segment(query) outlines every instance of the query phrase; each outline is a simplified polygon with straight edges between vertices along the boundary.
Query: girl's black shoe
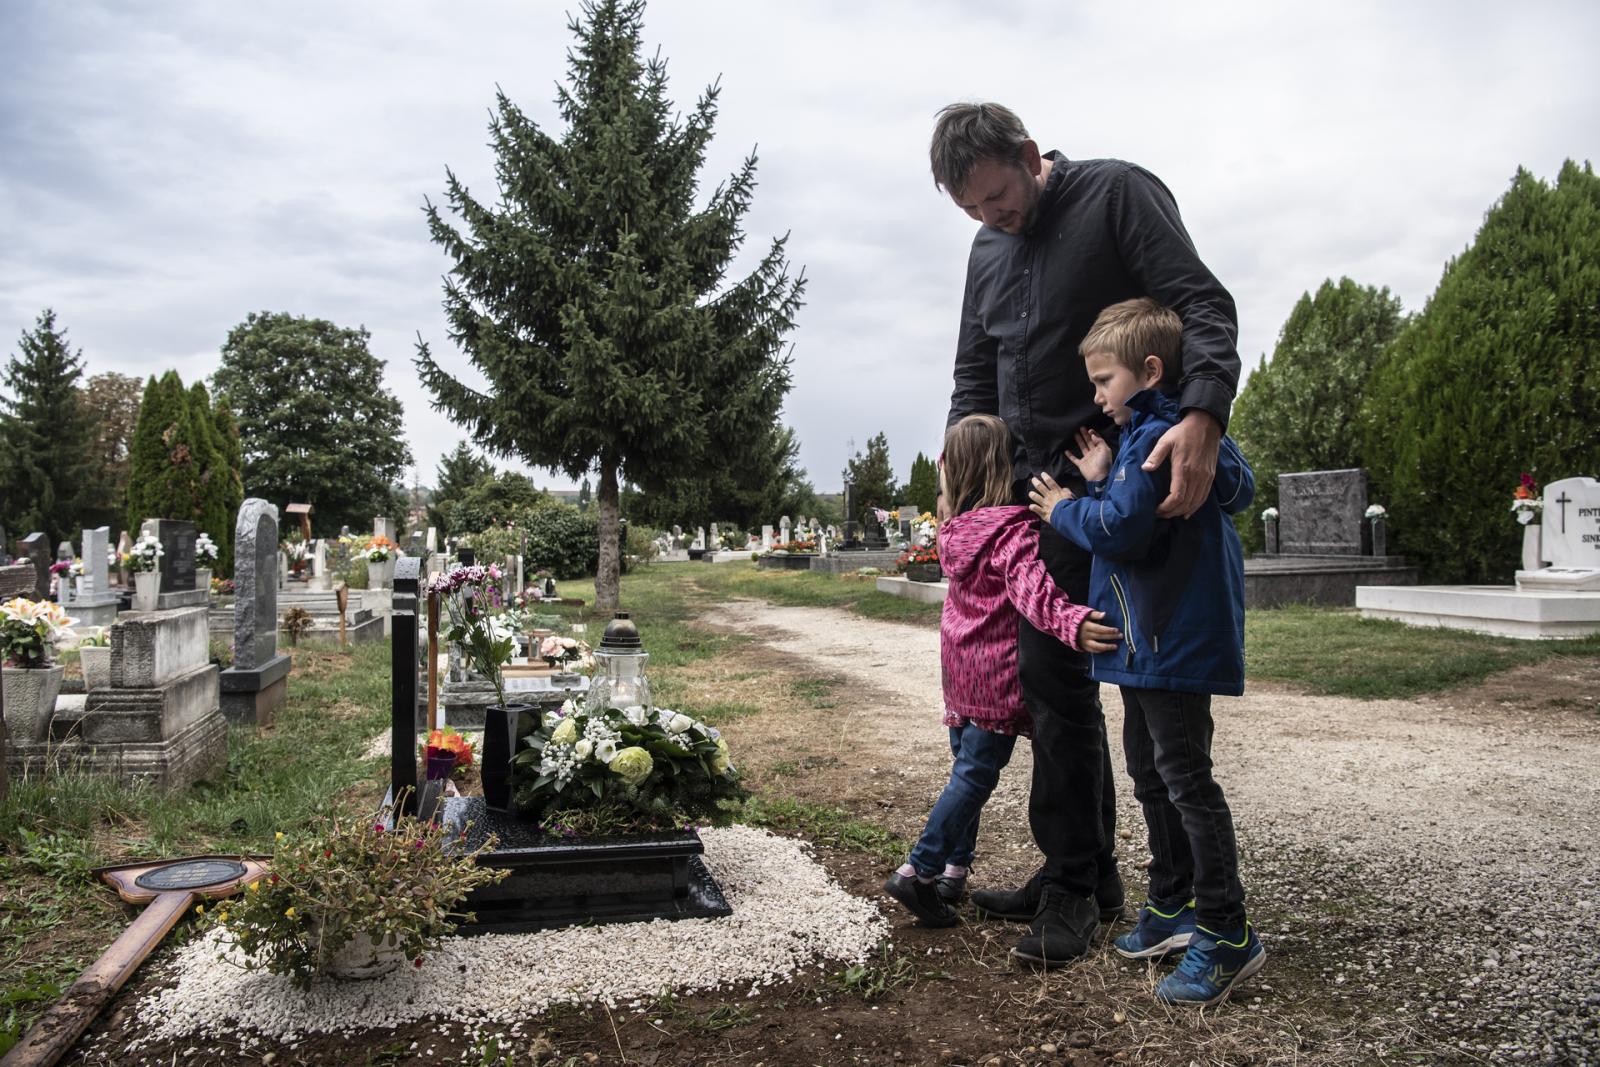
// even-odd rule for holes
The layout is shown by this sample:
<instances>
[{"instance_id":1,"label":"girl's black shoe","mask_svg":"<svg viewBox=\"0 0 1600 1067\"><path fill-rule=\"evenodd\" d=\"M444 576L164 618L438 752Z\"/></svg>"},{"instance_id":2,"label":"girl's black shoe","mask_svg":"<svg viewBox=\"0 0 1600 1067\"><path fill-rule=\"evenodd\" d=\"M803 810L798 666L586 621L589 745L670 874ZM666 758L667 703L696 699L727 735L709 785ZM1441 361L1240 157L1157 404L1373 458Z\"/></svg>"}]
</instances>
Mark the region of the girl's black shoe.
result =
<instances>
[{"instance_id":1,"label":"girl's black shoe","mask_svg":"<svg viewBox=\"0 0 1600 1067\"><path fill-rule=\"evenodd\" d=\"M955 910L941 898L937 887L932 880L924 882L915 877L905 877L897 871L890 875L884 884L884 892L911 912L926 927L948 927L959 923L959 917Z\"/></svg>"}]
</instances>

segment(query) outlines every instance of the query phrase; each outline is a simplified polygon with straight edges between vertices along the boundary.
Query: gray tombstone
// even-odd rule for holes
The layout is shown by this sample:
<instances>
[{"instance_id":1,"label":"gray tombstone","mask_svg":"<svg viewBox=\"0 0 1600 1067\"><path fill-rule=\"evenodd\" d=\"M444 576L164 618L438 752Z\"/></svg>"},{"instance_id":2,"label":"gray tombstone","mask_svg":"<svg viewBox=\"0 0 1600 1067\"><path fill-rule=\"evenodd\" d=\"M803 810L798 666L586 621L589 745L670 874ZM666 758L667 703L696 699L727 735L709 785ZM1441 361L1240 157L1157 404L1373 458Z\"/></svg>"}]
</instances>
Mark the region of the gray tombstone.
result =
<instances>
[{"instance_id":1,"label":"gray tombstone","mask_svg":"<svg viewBox=\"0 0 1600 1067\"><path fill-rule=\"evenodd\" d=\"M9 545L4 526L0 524L0 566L4 566L10 562Z\"/></svg>"},{"instance_id":2,"label":"gray tombstone","mask_svg":"<svg viewBox=\"0 0 1600 1067\"><path fill-rule=\"evenodd\" d=\"M83 558L83 573L80 591L74 595L73 615L81 626L108 626L115 622L118 598L111 588L109 578L109 529L105 525L97 528L82 530Z\"/></svg>"},{"instance_id":3,"label":"gray tombstone","mask_svg":"<svg viewBox=\"0 0 1600 1067\"><path fill-rule=\"evenodd\" d=\"M861 547L860 536L861 527L857 513L859 506L855 485L847 480L844 485L844 515L841 542L839 546L842 549L855 549Z\"/></svg>"},{"instance_id":4,"label":"gray tombstone","mask_svg":"<svg viewBox=\"0 0 1600 1067\"><path fill-rule=\"evenodd\" d=\"M429 526L426 534L425 547L430 555L438 553L438 539L437 530L434 526Z\"/></svg>"},{"instance_id":5,"label":"gray tombstone","mask_svg":"<svg viewBox=\"0 0 1600 1067\"><path fill-rule=\"evenodd\" d=\"M236 523L234 545L234 663L221 677L222 711L230 721L261 725L270 723L283 702L290 659L277 651L277 597L280 566L277 508L263 500L250 497L241 506Z\"/></svg>"},{"instance_id":6,"label":"gray tombstone","mask_svg":"<svg viewBox=\"0 0 1600 1067\"><path fill-rule=\"evenodd\" d=\"M780 517L779 529L781 542L787 544L793 540L791 529L791 522L789 516L785 515Z\"/></svg>"},{"instance_id":7,"label":"gray tombstone","mask_svg":"<svg viewBox=\"0 0 1600 1067\"><path fill-rule=\"evenodd\" d=\"M681 526L675 523L672 528L672 535L675 540L681 538L683 535Z\"/></svg>"},{"instance_id":8,"label":"gray tombstone","mask_svg":"<svg viewBox=\"0 0 1600 1067\"><path fill-rule=\"evenodd\" d=\"M713 553L722 549L719 528L719 524L711 522L709 530L709 539L704 546Z\"/></svg>"},{"instance_id":9,"label":"gray tombstone","mask_svg":"<svg viewBox=\"0 0 1600 1067\"><path fill-rule=\"evenodd\" d=\"M774 527L770 524L764 524L762 527L761 540L762 550L770 550L774 544Z\"/></svg>"},{"instance_id":10,"label":"gray tombstone","mask_svg":"<svg viewBox=\"0 0 1600 1067\"><path fill-rule=\"evenodd\" d=\"M56 557L56 564L67 563L69 567L56 576L57 602L64 606L70 606L73 602L73 578L70 572L70 565L75 558L74 547L70 541L62 541L58 546Z\"/></svg>"},{"instance_id":11,"label":"gray tombstone","mask_svg":"<svg viewBox=\"0 0 1600 1067\"><path fill-rule=\"evenodd\" d=\"M1364 514L1367 505L1367 473L1363 468L1342 470L1288 473L1279 476L1280 552L1285 555L1363 555L1370 534Z\"/></svg>"},{"instance_id":12,"label":"gray tombstone","mask_svg":"<svg viewBox=\"0 0 1600 1067\"><path fill-rule=\"evenodd\" d=\"M56 562L71 562L76 558L76 554L73 544L69 541L62 541L59 545L56 554Z\"/></svg>"},{"instance_id":13,"label":"gray tombstone","mask_svg":"<svg viewBox=\"0 0 1600 1067\"><path fill-rule=\"evenodd\" d=\"M160 593L194 592L196 561L195 547L198 531L195 523L187 520L162 519L147 519L141 526L141 534L153 534L160 543L163 551L160 563Z\"/></svg>"},{"instance_id":14,"label":"gray tombstone","mask_svg":"<svg viewBox=\"0 0 1600 1067\"><path fill-rule=\"evenodd\" d=\"M373 538L382 537L392 541L396 541L396 521L387 517L375 517L373 523Z\"/></svg>"},{"instance_id":15,"label":"gray tombstone","mask_svg":"<svg viewBox=\"0 0 1600 1067\"><path fill-rule=\"evenodd\" d=\"M912 525L920 514L915 506L903 505L898 510L899 529L902 539L909 541L911 537Z\"/></svg>"},{"instance_id":16,"label":"gray tombstone","mask_svg":"<svg viewBox=\"0 0 1600 1067\"><path fill-rule=\"evenodd\" d=\"M51 559L47 535L41 532L35 532L19 540L20 555L35 567L35 583L31 594L33 599L42 600L48 599Z\"/></svg>"}]
</instances>

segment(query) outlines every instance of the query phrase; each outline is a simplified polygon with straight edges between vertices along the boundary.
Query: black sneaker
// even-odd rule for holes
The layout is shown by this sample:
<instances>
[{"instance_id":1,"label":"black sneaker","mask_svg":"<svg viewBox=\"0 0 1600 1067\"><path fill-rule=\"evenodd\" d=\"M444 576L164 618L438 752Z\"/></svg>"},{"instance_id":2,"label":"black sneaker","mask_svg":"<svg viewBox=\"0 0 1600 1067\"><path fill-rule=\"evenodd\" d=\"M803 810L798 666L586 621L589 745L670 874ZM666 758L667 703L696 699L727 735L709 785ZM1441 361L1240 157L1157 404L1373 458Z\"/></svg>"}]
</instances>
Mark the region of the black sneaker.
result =
<instances>
[{"instance_id":1,"label":"black sneaker","mask_svg":"<svg viewBox=\"0 0 1600 1067\"><path fill-rule=\"evenodd\" d=\"M953 907L959 906L967 896L968 877L964 876L958 878L941 874L935 878L934 882L938 894L941 899Z\"/></svg>"},{"instance_id":2,"label":"black sneaker","mask_svg":"<svg viewBox=\"0 0 1600 1067\"><path fill-rule=\"evenodd\" d=\"M1028 965L1048 970L1062 966L1086 954L1098 926L1098 906L1092 897L1079 897L1056 885L1043 886L1039 911L1030 925L1030 933L1022 938L1012 950L1012 957Z\"/></svg>"},{"instance_id":3,"label":"black sneaker","mask_svg":"<svg viewBox=\"0 0 1600 1067\"><path fill-rule=\"evenodd\" d=\"M1031 922L1039 910L1043 868L1035 872L1023 887L1013 890L974 890L970 897L980 918L995 919L1017 922ZM1096 887L1094 896L1099 909L1099 921L1106 923L1112 923L1122 918L1125 900L1120 874L1114 872Z\"/></svg>"},{"instance_id":4,"label":"black sneaker","mask_svg":"<svg viewBox=\"0 0 1600 1067\"><path fill-rule=\"evenodd\" d=\"M959 923L959 915L940 895L933 881L922 881L914 876L906 878L897 871L890 875L884 884L884 892L911 912L926 927L947 927Z\"/></svg>"}]
</instances>

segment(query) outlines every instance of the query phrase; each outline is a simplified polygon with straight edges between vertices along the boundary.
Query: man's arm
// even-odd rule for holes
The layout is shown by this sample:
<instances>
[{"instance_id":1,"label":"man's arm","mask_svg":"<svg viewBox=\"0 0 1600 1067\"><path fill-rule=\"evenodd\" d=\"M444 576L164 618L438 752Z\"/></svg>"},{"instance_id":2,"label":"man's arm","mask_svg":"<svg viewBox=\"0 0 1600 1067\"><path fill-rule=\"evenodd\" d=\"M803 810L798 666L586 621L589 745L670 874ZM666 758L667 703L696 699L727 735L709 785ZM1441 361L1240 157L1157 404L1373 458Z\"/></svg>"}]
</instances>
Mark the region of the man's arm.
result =
<instances>
[{"instance_id":1,"label":"man's arm","mask_svg":"<svg viewBox=\"0 0 1600 1067\"><path fill-rule=\"evenodd\" d=\"M954 371L954 385L947 422L947 428L969 414L999 414L997 372L997 341L986 333L977 311L971 285L971 267L964 294Z\"/></svg>"},{"instance_id":2,"label":"man's arm","mask_svg":"<svg viewBox=\"0 0 1600 1067\"><path fill-rule=\"evenodd\" d=\"M1240 372L1237 348L1237 312L1232 297L1199 258L1169 191L1152 173L1131 166L1119 184L1113 208L1113 225L1124 261L1146 295L1173 309L1183 322L1180 397L1183 418L1155 447L1145 465L1147 471L1172 461L1171 492L1158 511L1162 517L1189 516L1205 501L1215 475L1218 447L1227 423Z\"/></svg>"}]
</instances>

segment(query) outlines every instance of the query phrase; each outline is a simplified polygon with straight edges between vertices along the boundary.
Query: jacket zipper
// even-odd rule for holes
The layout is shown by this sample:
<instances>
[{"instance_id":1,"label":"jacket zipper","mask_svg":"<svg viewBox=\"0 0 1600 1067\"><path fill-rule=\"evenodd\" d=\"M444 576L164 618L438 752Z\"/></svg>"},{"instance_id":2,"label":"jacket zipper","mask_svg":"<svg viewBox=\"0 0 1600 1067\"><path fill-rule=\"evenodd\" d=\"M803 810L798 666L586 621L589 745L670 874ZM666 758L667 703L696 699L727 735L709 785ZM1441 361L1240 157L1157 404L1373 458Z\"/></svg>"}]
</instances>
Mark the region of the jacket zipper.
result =
<instances>
[{"instance_id":1,"label":"jacket zipper","mask_svg":"<svg viewBox=\"0 0 1600 1067\"><path fill-rule=\"evenodd\" d=\"M1117 575L1113 572L1110 577L1111 586L1120 606L1125 624L1124 638L1127 642L1127 648L1125 654L1125 664L1131 664L1132 655L1137 652L1137 647L1135 637L1136 630L1135 621L1132 616L1130 600L1126 597Z\"/></svg>"}]
</instances>

